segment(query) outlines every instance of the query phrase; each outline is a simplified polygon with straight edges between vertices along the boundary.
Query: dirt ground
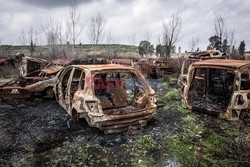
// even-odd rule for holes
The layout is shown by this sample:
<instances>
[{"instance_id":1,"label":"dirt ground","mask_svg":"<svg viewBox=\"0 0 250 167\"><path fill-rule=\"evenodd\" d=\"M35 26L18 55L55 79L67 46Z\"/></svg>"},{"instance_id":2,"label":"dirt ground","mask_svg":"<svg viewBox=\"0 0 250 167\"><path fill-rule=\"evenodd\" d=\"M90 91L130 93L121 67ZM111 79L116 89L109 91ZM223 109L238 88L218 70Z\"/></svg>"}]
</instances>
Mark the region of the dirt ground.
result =
<instances>
[{"instance_id":1,"label":"dirt ground","mask_svg":"<svg viewBox=\"0 0 250 167\"><path fill-rule=\"evenodd\" d=\"M0 166L72 166L212 166L250 166L250 128L243 122L229 122L215 117L211 115L186 110L181 107L179 92L176 82L176 77L169 77L165 79L163 90L157 90L157 98L159 103L164 104L162 107L157 109L157 114L148 124L145 128L122 133L105 135L103 132L95 128L90 128L83 119L78 123L72 121L64 110L59 106L55 100L36 98L21 100L0 101Z\"/></svg>"}]
</instances>

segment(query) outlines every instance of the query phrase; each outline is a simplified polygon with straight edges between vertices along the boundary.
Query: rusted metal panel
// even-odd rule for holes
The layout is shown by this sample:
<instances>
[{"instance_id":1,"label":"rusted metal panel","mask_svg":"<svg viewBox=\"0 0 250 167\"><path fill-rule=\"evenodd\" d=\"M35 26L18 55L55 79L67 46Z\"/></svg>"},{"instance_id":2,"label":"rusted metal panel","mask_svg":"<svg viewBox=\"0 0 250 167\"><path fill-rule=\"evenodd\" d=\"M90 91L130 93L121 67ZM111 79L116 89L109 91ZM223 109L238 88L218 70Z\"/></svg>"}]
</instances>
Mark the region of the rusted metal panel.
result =
<instances>
[{"instance_id":1,"label":"rusted metal panel","mask_svg":"<svg viewBox=\"0 0 250 167\"><path fill-rule=\"evenodd\" d=\"M118 64L128 66L132 66L133 68L134 64L132 59L112 59L111 62L111 64Z\"/></svg>"},{"instance_id":2,"label":"rusted metal panel","mask_svg":"<svg viewBox=\"0 0 250 167\"><path fill-rule=\"evenodd\" d=\"M249 116L250 108L250 61L232 60L227 60L215 59L213 60L205 60L193 63L189 66L188 72L185 79L182 83L182 101L183 107L193 110L207 112L218 115L222 118L229 120L239 120L242 114L246 112ZM202 84L200 86L199 82Z\"/></svg>"},{"instance_id":3,"label":"rusted metal panel","mask_svg":"<svg viewBox=\"0 0 250 167\"><path fill-rule=\"evenodd\" d=\"M156 113L156 108L154 92L146 82L142 74L137 69L126 66L108 64L110 65L74 65L66 67L60 76L56 85L53 90L54 90L58 103L74 118L85 118L91 127L96 127L102 130L106 133L111 133L125 131L131 129L131 127L140 127L146 126L148 120L150 120ZM143 81L143 86L142 91L135 87L134 92L130 89L120 85L118 90L117 82L115 85L115 79L119 78L123 75L130 75L132 74ZM89 78L93 78L93 84L99 84L95 82L97 77L102 79L106 83L108 84L107 80L110 80L109 84L114 84L112 89L106 88L96 88L98 87L90 88L89 86L90 82ZM129 97L128 94L131 90L133 97ZM78 74L80 70L82 74Z\"/></svg>"},{"instance_id":4,"label":"rusted metal panel","mask_svg":"<svg viewBox=\"0 0 250 167\"><path fill-rule=\"evenodd\" d=\"M12 67L14 68L15 66L20 64L24 55L23 53L19 53L15 55L9 55L4 58L0 59L0 66L7 66Z\"/></svg>"}]
</instances>

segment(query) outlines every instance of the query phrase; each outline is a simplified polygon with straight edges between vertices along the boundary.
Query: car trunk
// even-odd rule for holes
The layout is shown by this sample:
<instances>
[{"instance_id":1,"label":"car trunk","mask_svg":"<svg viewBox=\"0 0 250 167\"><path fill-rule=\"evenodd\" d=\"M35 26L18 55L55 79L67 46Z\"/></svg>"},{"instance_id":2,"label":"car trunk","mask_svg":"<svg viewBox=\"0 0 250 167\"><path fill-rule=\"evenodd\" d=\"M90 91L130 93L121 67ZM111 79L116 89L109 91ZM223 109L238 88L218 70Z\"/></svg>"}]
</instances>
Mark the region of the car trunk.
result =
<instances>
[{"instance_id":1,"label":"car trunk","mask_svg":"<svg viewBox=\"0 0 250 167\"><path fill-rule=\"evenodd\" d=\"M143 84L134 78L133 74L129 73L114 73L110 74L102 74L95 77L96 78L95 85L98 87L95 90L95 94L100 100L103 112L103 113L110 119L102 123L101 127L106 133L117 132L127 130L132 126L138 127L145 126L147 121L153 117L154 113L147 112L150 104L151 104L149 96L144 88ZM107 89L108 84L115 86ZM107 80L110 81L107 85Z\"/></svg>"},{"instance_id":2,"label":"car trunk","mask_svg":"<svg viewBox=\"0 0 250 167\"><path fill-rule=\"evenodd\" d=\"M229 103L232 95L235 75L233 71L224 69L208 68L196 68L195 70L194 68L194 73L189 92L188 97L189 95L189 103L192 107L193 110L197 110L212 113L218 115L221 113L226 112Z\"/></svg>"}]
</instances>

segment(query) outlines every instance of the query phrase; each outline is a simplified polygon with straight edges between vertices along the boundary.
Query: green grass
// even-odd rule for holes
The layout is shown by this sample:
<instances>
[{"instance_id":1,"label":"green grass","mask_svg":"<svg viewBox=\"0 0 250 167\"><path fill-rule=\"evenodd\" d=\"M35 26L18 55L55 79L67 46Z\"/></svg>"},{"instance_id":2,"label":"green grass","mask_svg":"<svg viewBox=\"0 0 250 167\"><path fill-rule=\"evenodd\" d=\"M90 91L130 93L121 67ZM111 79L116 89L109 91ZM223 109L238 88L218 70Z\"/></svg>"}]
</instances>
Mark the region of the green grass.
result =
<instances>
[{"instance_id":1,"label":"green grass","mask_svg":"<svg viewBox=\"0 0 250 167\"><path fill-rule=\"evenodd\" d=\"M182 166L191 166L196 163L197 163L196 147L192 144L185 140L180 139L176 137L167 137L166 140L168 142L169 146L169 154L174 157L177 158L181 165Z\"/></svg>"},{"instance_id":2,"label":"green grass","mask_svg":"<svg viewBox=\"0 0 250 167\"><path fill-rule=\"evenodd\" d=\"M145 149L149 149L154 147L154 143L152 138L151 135L146 135L142 137L143 138L138 139L136 145L140 148Z\"/></svg>"},{"instance_id":3,"label":"green grass","mask_svg":"<svg viewBox=\"0 0 250 167\"><path fill-rule=\"evenodd\" d=\"M191 113L191 111L187 109L183 108L182 103L181 102L177 102L175 105L177 109L177 111L182 112L180 113L186 114Z\"/></svg>"},{"instance_id":4,"label":"green grass","mask_svg":"<svg viewBox=\"0 0 250 167\"><path fill-rule=\"evenodd\" d=\"M176 100L180 98L179 91L176 89L174 89L170 91L164 95L164 99L169 100Z\"/></svg>"}]
</instances>

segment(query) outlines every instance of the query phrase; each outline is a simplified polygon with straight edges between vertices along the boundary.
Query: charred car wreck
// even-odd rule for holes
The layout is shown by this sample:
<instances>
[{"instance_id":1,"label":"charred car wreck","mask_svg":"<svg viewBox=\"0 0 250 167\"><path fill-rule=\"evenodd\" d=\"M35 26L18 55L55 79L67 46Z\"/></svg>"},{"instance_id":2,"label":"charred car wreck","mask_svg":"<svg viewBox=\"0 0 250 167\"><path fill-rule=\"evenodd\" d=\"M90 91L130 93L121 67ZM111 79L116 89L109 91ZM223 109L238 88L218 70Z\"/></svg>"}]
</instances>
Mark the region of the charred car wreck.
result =
<instances>
[{"instance_id":1,"label":"charred car wreck","mask_svg":"<svg viewBox=\"0 0 250 167\"><path fill-rule=\"evenodd\" d=\"M208 112L219 116L228 120L238 120L241 118L246 120L249 119L250 113L250 61L214 59L212 60L207 60L196 62L190 65L186 78L187 79L181 81L182 89L182 103L184 107L193 110Z\"/></svg>"},{"instance_id":2,"label":"charred car wreck","mask_svg":"<svg viewBox=\"0 0 250 167\"><path fill-rule=\"evenodd\" d=\"M145 76L149 76L153 78L161 78L168 74L173 73L174 71L173 64L170 60L158 59L140 59L137 64L137 69L139 69Z\"/></svg>"},{"instance_id":3,"label":"charred car wreck","mask_svg":"<svg viewBox=\"0 0 250 167\"><path fill-rule=\"evenodd\" d=\"M142 74L134 68L120 65L112 65L73 65L66 67L60 75L56 85L54 88L55 95L58 102L67 112L73 119L77 120L80 118L85 118L88 123L91 127L96 127L102 130L106 133L111 133L125 131L129 130L131 128L140 128L146 125L148 120L149 120L156 114L156 107L154 93L155 93L147 83ZM127 86L125 83L133 83L133 86Z\"/></svg>"}]
</instances>

